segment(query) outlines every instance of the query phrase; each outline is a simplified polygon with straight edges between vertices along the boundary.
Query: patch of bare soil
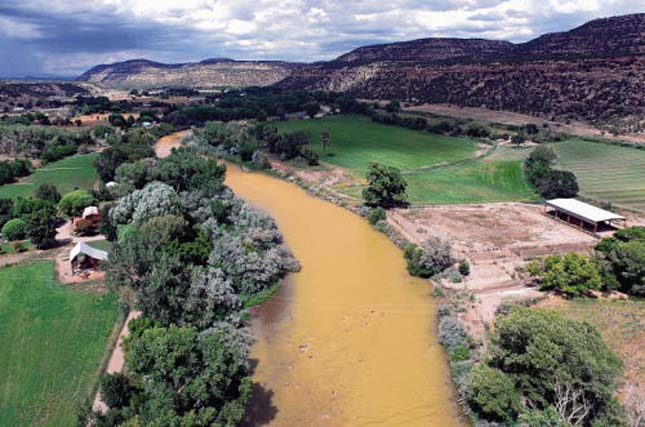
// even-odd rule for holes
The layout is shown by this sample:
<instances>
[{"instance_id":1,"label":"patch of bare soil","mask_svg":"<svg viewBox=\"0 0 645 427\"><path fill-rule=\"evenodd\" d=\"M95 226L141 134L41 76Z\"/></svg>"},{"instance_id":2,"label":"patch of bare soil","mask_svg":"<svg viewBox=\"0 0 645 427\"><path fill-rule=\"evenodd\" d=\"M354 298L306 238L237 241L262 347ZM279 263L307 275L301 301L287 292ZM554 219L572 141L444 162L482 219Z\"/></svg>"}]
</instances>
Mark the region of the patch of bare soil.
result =
<instances>
[{"instance_id":1,"label":"patch of bare soil","mask_svg":"<svg viewBox=\"0 0 645 427\"><path fill-rule=\"evenodd\" d=\"M122 346L123 341L129 334L128 324L131 320L139 317L142 313L133 309L127 317L119 335L118 339L108 363L106 370L107 374L119 373L123 371L125 362L124 353ZM105 413L108 408L101 398L100 391L97 391L93 405L93 410Z\"/></svg>"},{"instance_id":2,"label":"patch of bare soil","mask_svg":"<svg viewBox=\"0 0 645 427\"><path fill-rule=\"evenodd\" d=\"M486 333L486 328L494 319L496 310L503 300L519 300L539 297L543 294L535 289L522 273L522 267L533 257L574 251L587 254L596 243L597 239L568 225L558 222L544 215L541 207L522 203L492 203L472 205L443 205L394 210L388 213L388 222L408 240L420 244L432 237L437 237L451 242L455 257L459 259L465 258L470 262L471 274L459 283L444 283L445 287L458 291L466 291L475 295L475 302L460 316L475 337L483 339Z\"/></svg>"},{"instance_id":3,"label":"patch of bare soil","mask_svg":"<svg viewBox=\"0 0 645 427\"><path fill-rule=\"evenodd\" d=\"M472 119L520 126L529 123L534 123L538 125L547 124L553 129L559 130L565 133L586 137L603 137L611 139L615 139L626 140L634 142L645 143L645 134L636 134L620 135L613 137L604 135L602 131L587 123L576 121L572 121L567 124L557 122L543 119L538 117L512 112L491 110L483 108L467 107L463 107L446 104L426 104L418 106L411 106L404 109L410 111L417 111L459 118L470 118Z\"/></svg>"},{"instance_id":4,"label":"patch of bare soil","mask_svg":"<svg viewBox=\"0 0 645 427\"><path fill-rule=\"evenodd\" d=\"M357 187L363 185L360 179L345 169L329 164L323 163L315 169L308 168L303 169L278 160L271 160L272 169L284 178L291 180L295 180L307 186L309 190L326 199L332 201L341 199L352 204L362 203L362 201L351 196L342 191L352 187Z\"/></svg>"}]
</instances>

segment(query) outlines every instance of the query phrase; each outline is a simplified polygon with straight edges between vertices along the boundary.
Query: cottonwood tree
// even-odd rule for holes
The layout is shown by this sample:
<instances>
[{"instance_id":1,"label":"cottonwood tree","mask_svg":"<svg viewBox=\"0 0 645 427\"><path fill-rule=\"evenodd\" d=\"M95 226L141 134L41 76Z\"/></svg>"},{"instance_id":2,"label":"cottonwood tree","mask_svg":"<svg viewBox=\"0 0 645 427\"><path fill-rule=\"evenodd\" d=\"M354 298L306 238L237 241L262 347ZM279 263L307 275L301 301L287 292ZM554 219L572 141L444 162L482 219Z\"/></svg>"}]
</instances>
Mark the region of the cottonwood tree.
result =
<instances>
[{"instance_id":1,"label":"cottonwood tree","mask_svg":"<svg viewBox=\"0 0 645 427\"><path fill-rule=\"evenodd\" d=\"M563 420L589 426L596 420L604 420L611 416L614 406L614 395L622 368L621 360L609 348L596 329L587 323L568 320L553 311L520 307L513 307L509 314L497 317L491 340L488 364L509 377L529 408L557 407Z\"/></svg>"},{"instance_id":2,"label":"cottonwood tree","mask_svg":"<svg viewBox=\"0 0 645 427\"><path fill-rule=\"evenodd\" d=\"M219 323L209 329L200 333L195 328L171 326L167 328L155 327L145 330L141 335L126 344L126 365L131 373L143 386L142 396L136 406L132 408L131 416L136 414L144 425L153 422L158 425L235 426L244 416L246 404L251 392L251 382L247 360L249 340L241 331L226 323Z\"/></svg>"},{"instance_id":3,"label":"cottonwood tree","mask_svg":"<svg viewBox=\"0 0 645 427\"><path fill-rule=\"evenodd\" d=\"M56 245L56 210L51 204L47 203L27 216L25 221L27 233L33 244L39 249L47 249Z\"/></svg>"},{"instance_id":4,"label":"cottonwood tree","mask_svg":"<svg viewBox=\"0 0 645 427\"><path fill-rule=\"evenodd\" d=\"M372 207L380 207L387 209L408 206L406 193L407 183L397 168L386 166L372 161L369 166L366 178L369 183L362 193L366 205Z\"/></svg>"}]
</instances>

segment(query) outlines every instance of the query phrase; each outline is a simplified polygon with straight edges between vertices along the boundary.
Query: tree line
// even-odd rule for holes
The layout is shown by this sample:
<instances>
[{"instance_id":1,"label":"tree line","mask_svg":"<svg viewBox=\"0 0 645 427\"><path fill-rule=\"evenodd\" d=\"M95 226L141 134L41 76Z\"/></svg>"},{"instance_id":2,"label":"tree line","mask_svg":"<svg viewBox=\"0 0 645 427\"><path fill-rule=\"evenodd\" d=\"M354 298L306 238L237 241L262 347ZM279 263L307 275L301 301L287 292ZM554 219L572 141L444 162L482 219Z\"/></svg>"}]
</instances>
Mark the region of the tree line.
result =
<instances>
[{"instance_id":1,"label":"tree line","mask_svg":"<svg viewBox=\"0 0 645 427\"><path fill-rule=\"evenodd\" d=\"M130 336L125 343L126 373L105 376L101 382L101 393L110 410L105 414L92 413L87 405L79 416L79 426L91 419L94 426L151 425L234 426L242 419L251 388L248 348L250 339L245 327L245 308L274 287L287 272L297 270L299 265L284 243L275 223L271 217L250 207L224 185L225 166L203 156L195 148L180 148L164 159L147 158L121 164L115 172L119 200L109 207L103 230L114 242L107 269L107 284L122 295L124 303L143 312L142 317L130 323Z\"/></svg>"}]
</instances>

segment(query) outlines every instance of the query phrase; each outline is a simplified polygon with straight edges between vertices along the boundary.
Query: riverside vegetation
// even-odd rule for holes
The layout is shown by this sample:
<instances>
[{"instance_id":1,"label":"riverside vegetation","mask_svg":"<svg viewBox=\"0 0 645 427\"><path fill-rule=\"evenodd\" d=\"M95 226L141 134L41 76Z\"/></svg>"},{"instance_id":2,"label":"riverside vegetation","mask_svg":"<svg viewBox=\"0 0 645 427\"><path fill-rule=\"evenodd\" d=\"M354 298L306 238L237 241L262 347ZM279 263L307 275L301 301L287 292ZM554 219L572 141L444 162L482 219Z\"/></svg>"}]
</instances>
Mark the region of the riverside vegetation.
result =
<instances>
[{"instance_id":1,"label":"riverside vegetation","mask_svg":"<svg viewBox=\"0 0 645 427\"><path fill-rule=\"evenodd\" d=\"M79 423L83 424L90 417L97 426L164 424L162 425L223 426L234 425L242 419L251 388L250 371L247 354L250 338L244 327L244 309L250 301L274 287L287 272L297 270L299 265L285 245L274 221L267 215L251 208L223 185L226 168L214 160L203 159L194 149L183 148L162 159L139 160L135 167L125 162L115 172L119 188L128 190L109 211L108 226L115 235L107 271L107 284L120 293L124 302L141 311L144 315L130 324L131 335L125 343L127 376L107 377L102 382L110 410L105 414L82 412Z\"/></svg>"}]
</instances>

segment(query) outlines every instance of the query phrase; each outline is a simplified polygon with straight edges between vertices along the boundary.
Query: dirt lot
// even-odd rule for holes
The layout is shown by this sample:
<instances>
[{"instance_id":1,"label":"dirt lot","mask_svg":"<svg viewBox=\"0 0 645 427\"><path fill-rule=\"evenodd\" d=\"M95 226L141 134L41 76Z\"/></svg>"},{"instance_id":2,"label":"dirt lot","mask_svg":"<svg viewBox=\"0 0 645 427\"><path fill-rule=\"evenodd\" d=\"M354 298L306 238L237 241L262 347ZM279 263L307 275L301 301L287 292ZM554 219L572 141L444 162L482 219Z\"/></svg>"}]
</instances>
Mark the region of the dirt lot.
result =
<instances>
[{"instance_id":1,"label":"dirt lot","mask_svg":"<svg viewBox=\"0 0 645 427\"><path fill-rule=\"evenodd\" d=\"M452 242L454 256L458 259L465 258L470 262L471 274L459 283L444 281L443 286L456 291L466 291L475 295L477 301L461 317L475 337L481 338L485 337L485 325L493 320L498 306L504 299L524 299L542 296L540 292L529 286L518 270L530 259L539 256L574 251L584 253L589 252L596 243L597 239L572 227L556 221L544 215L540 206L518 203L493 203L472 205L441 205L391 211L388 218L391 225L410 241L421 243L434 236Z\"/></svg>"},{"instance_id":2,"label":"dirt lot","mask_svg":"<svg viewBox=\"0 0 645 427\"><path fill-rule=\"evenodd\" d=\"M555 221L545 216L540 206L517 203L492 203L472 205L440 205L394 211L390 218L402 228L404 232L412 241L422 241L433 235L452 242L455 251L472 261L480 261L512 256L525 258L545 254L564 249L565 251L578 250L584 251L596 242L595 238L574 228Z\"/></svg>"},{"instance_id":3,"label":"dirt lot","mask_svg":"<svg viewBox=\"0 0 645 427\"><path fill-rule=\"evenodd\" d=\"M410 106L405 110L425 112L452 117L463 118L468 118L490 122L501 123L511 125L523 125L529 123L534 123L540 125L547 123L553 129L561 131L565 133L586 137L610 137L606 135L603 136L600 130L587 123L573 121L568 124L555 122L532 116L511 112L490 110L485 108L463 107L445 104L427 104L419 106ZM615 138L635 142L645 143L645 134L630 134L628 135L620 135Z\"/></svg>"}]
</instances>

